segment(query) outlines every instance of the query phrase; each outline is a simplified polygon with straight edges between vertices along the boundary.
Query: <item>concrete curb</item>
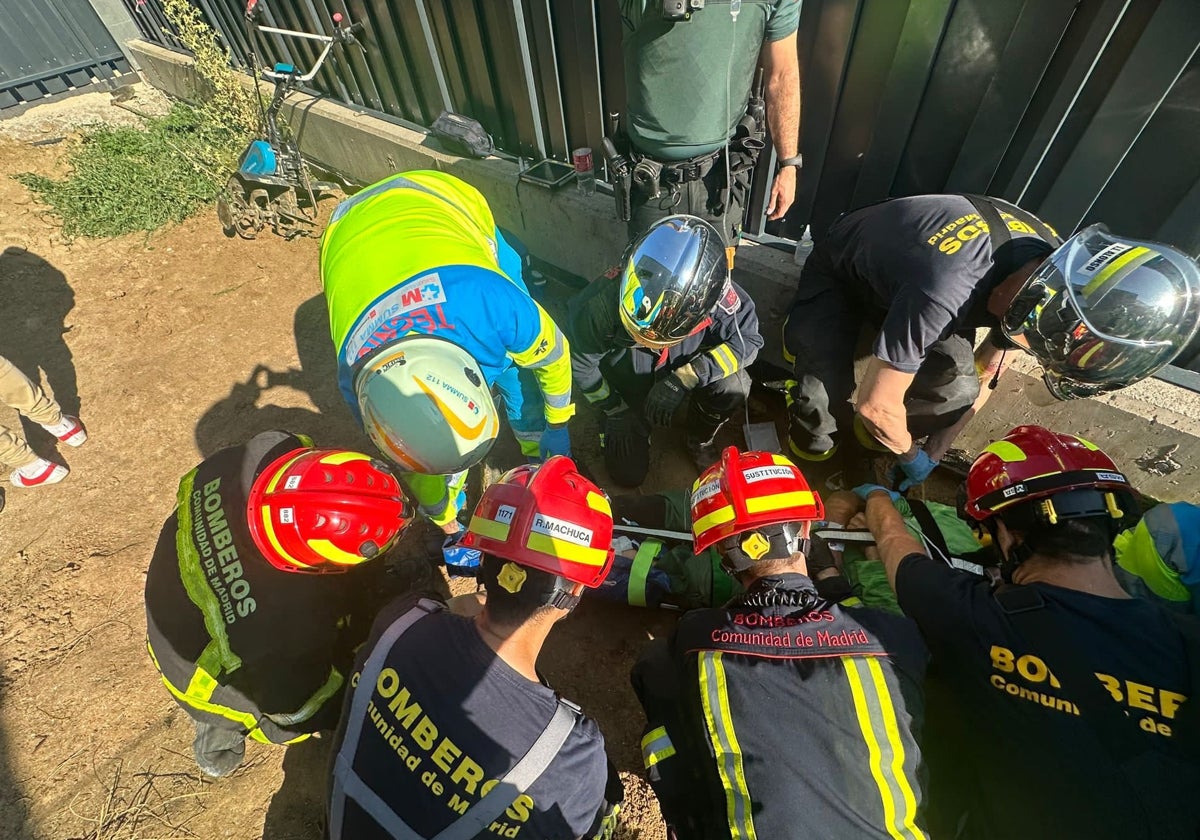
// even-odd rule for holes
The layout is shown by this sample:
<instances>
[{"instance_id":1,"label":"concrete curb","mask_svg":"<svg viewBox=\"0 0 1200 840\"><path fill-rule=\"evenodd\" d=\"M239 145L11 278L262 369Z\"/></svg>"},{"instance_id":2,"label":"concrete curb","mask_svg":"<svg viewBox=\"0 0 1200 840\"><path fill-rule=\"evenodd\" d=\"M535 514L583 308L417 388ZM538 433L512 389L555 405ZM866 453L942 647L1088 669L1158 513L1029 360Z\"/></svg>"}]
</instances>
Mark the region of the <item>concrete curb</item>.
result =
<instances>
[{"instance_id":1,"label":"concrete curb","mask_svg":"<svg viewBox=\"0 0 1200 840\"><path fill-rule=\"evenodd\" d=\"M354 180L369 184L397 171L420 168L447 171L473 184L486 197L499 224L515 232L536 256L575 275L593 278L619 259L626 244L625 226L614 217L611 198L604 195L583 196L569 188L551 191L517 181L517 164L498 158L464 159L442 152L425 133L327 99L297 94L288 100L286 117L298 132L304 155ZM1160 499L1200 502L1200 395L1155 379L1103 398L1040 407L1032 405L1023 394L1033 381L1031 360L1023 358L1000 382L989 403L958 440L957 447L973 453L1021 423L1036 423L1089 438L1111 455L1141 491ZM735 279L755 298L766 344L761 359L782 366L782 330L799 270L789 253L750 242L739 250ZM189 100L201 88L187 56L138 39L126 43L149 83L175 97ZM1146 457L1172 450L1172 457L1181 467L1157 476Z\"/></svg>"}]
</instances>

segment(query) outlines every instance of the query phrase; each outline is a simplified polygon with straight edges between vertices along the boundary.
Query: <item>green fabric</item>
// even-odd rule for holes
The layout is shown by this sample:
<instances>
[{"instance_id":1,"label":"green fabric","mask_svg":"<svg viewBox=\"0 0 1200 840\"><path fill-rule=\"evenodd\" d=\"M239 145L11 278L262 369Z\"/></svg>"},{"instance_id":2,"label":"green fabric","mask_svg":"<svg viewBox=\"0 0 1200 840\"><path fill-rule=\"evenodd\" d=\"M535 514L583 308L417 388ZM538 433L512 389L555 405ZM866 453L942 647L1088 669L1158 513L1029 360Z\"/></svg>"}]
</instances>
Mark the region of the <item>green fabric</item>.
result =
<instances>
[{"instance_id":1,"label":"green fabric","mask_svg":"<svg viewBox=\"0 0 1200 840\"><path fill-rule=\"evenodd\" d=\"M415 499L422 513L434 524L441 527L454 520L458 512L455 501L466 482L468 471L463 471L450 476L440 475L427 475L411 472L399 472L399 478Z\"/></svg>"},{"instance_id":2,"label":"green fabric","mask_svg":"<svg viewBox=\"0 0 1200 840\"><path fill-rule=\"evenodd\" d=\"M656 539L647 539L639 547L632 565L628 587L628 603L633 606L646 606L646 589L647 577L655 559L663 547L663 543Z\"/></svg>"},{"instance_id":3,"label":"green fabric","mask_svg":"<svg viewBox=\"0 0 1200 840\"><path fill-rule=\"evenodd\" d=\"M868 559L860 543L846 543L846 549L843 555L843 574L864 606L879 608L898 614L902 614L882 563ZM968 525L958 517L955 508L934 502L925 502L953 556L960 557L978 550L982 547ZM902 515L909 530L918 541L922 538L920 528L906 500L902 498L895 503L897 509Z\"/></svg>"},{"instance_id":4,"label":"green fabric","mask_svg":"<svg viewBox=\"0 0 1200 840\"><path fill-rule=\"evenodd\" d=\"M669 22L662 19L661 0L621 0L626 88L626 129L637 150L663 160L682 160L719 149L733 134L736 126L745 112L762 43L782 39L798 29L801 0L743 0L736 22L731 18L729 0L710 0L687 21Z\"/></svg>"},{"instance_id":5,"label":"green fabric","mask_svg":"<svg viewBox=\"0 0 1200 840\"><path fill-rule=\"evenodd\" d=\"M181 579L190 599L202 613L206 629L213 643L204 652L209 654L215 651L215 663L205 669L215 678L223 674L228 674L240 668L242 661L231 649L221 608L216 595L208 584L201 566L199 554L192 539L193 527L193 490L197 469L193 469L181 479L177 494L177 520L176 543Z\"/></svg>"},{"instance_id":6,"label":"green fabric","mask_svg":"<svg viewBox=\"0 0 1200 840\"><path fill-rule=\"evenodd\" d=\"M1177 602L1191 602L1191 594L1186 586L1181 582L1179 573L1164 562L1145 517L1134 528L1126 530L1117 536L1114 542L1116 561L1121 568L1141 579L1153 594L1168 601Z\"/></svg>"},{"instance_id":7,"label":"green fabric","mask_svg":"<svg viewBox=\"0 0 1200 840\"><path fill-rule=\"evenodd\" d=\"M720 554L711 546L699 555L693 555L690 543L681 543L660 554L654 566L667 573L671 581L672 602L686 609L720 605L743 591L742 586L722 569ZM677 490L660 493L665 502L665 516L661 527L666 530L687 531L691 530L690 505L690 490Z\"/></svg>"}]
</instances>

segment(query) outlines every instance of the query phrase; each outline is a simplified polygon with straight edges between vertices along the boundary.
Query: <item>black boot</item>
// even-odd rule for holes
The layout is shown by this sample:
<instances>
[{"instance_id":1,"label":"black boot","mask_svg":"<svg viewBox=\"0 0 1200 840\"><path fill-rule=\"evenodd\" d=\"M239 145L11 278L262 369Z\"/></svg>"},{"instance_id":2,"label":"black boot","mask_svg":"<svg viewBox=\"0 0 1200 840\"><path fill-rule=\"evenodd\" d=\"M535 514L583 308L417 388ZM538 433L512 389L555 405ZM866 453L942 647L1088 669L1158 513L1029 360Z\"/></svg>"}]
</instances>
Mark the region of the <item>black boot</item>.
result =
<instances>
[{"instance_id":1,"label":"black boot","mask_svg":"<svg viewBox=\"0 0 1200 840\"><path fill-rule=\"evenodd\" d=\"M687 449L698 469L702 472L716 462L720 456L720 450L715 441L719 431L724 424L725 418L712 416L692 403L689 410L686 443Z\"/></svg>"}]
</instances>

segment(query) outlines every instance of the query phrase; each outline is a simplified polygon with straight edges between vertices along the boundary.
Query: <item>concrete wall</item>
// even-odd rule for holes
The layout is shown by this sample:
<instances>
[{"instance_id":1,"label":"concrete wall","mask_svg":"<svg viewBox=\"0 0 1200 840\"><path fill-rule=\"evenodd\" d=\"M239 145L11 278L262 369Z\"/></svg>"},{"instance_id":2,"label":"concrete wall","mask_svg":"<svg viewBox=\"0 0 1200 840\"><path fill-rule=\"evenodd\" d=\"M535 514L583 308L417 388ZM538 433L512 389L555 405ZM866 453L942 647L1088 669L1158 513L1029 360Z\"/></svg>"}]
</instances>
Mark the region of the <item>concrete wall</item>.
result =
<instances>
[{"instance_id":1,"label":"concrete wall","mask_svg":"<svg viewBox=\"0 0 1200 840\"><path fill-rule=\"evenodd\" d=\"M552 192L517 180L517 164L497 158L482 160L463 159L440 151L426 134L332 101L297 94L289 100L288 121L298 132L305 155L354 181L368 184L400 170L424 168L447 171L475 185L487 198L499 223L517 234L537 257L587 279L596 275L618 260L626 244L625 225L615 219L610 195L582 196L569 186ZM956 444L974 453L1018 423L1037 423L1090 438L1113 456L1141 490L1160 499L1200 501L1200 396L1155 379L1099 399L1035 407L1026 396L1026 388L1036 384L1030 360L1023 358L1002 380L987 406ZM763 359L782 366L781 330L799 270L791 254L751 242L740 249L735 279L755 298L766 343ZM148 82L174 96L190 99L200 87L186 57L141 40L128 43ZM1180 469L1157 476L1143 456L1172 450Z\"/></svg>"}]
</instances>

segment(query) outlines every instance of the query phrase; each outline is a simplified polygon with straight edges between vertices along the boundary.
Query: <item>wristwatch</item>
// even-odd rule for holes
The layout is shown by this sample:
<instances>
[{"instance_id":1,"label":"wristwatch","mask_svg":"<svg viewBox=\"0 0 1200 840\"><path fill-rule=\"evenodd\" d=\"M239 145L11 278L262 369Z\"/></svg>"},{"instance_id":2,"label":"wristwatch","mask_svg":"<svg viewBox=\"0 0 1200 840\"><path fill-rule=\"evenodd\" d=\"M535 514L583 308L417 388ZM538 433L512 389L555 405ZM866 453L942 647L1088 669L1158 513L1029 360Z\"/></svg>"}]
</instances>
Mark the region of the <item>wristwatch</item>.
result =
<instances>
[{"instance_id":1,"label":"wristwatch","mask_svg":"<svg viewBox=\"0 0 1200 840\"><path fill-rule=\"evenodd\" d=\"M788 166L795 166L797 169L802 168L803 162L803 157L801 153L794 156L782 159L778 161L778 167L781 169Z\"/></svg>"}]
</instances>

